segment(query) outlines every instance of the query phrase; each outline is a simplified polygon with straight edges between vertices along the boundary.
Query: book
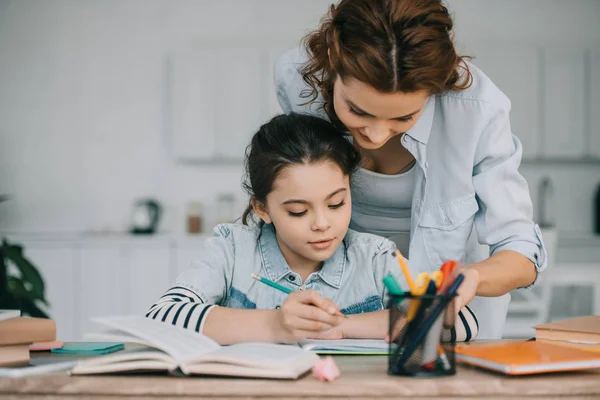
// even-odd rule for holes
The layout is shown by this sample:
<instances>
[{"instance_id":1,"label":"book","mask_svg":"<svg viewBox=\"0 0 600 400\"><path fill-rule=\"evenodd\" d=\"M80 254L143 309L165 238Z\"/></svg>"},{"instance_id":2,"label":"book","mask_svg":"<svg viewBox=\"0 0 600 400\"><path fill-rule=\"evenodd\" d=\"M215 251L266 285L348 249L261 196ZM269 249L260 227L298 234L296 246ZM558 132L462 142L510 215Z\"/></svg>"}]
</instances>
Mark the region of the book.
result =
<instances>
[{"instance_id":1,"label":"book","mask_svg":"<svg viewBox=\"0 0 600 400\"><path fill-rule=\"evenodd\" d=\"M600 344L600 316L587 316L538 325L533 327L536 331L536 339L541 340L566 341L575 343L590 344Z\"/></svg>"},{"instance_id":2,"label":"book","mask_svg":"<svg viewBox=\"0 0 600 400\"><path fill-rule=\"evenodd\" d=\"M600 355L595 353L542 341L523 341L494 344L469 344L457 345L455 351L456 360L468 364L510 375L521 375L580 370L600 368Z\"/></svg>"},{"instance_id":3,"label":"book","mask_svg":"<svg viewBox=\"0 0 600 400\"><path fill-rule=\"evenodd\" d=\"M19 310L14 310L0 309L0 321L22 316L21 315L21 311Z\"/></svg>"},{"instance_id":4,"label":"book","mask_svg":"<svg viewBox=\"0 0 600 400\"><path fill-rule=\"evenodd\" d=\"M30 360L29 345L27 344L18 344L14 345L0 346L0 367L12 367L28 365Z\"/></svg>"},{"instance_id":5,"label":"book","mask_svg":"<svg viewBox=\"0 0 600 400\"><path fill-rule=\"evenodd\" d=\"M56 325L54 321L49 319L22 317L15 317L4 320L0 320L0 345L26 344L30 344L34 342L47 341L52 341L56 340Z\"/></svg>"},{"instance_id":6,"label":"book","mask_svg":"<svg viewBox=\"0 0 600 400\"><path fill-rule=\"evenodd\" d=\"M264 343L245 343L228 346L221 346L204 335L166 323L139 316L123 317L93 318L93 321L109 327L109 332L91 335L95 340L135 343L143 346L137 348L78 362L70 374L77 375L151 371L166 371L188 375L221 375L226 376L283 379L295 379L310 370L319 359L316 354L295 346Z\"/></svg>"},{"instance_id":7,"label":"book","mask_svg":"<svg viewBox=\"0 0 600 400\"><path fill-rule=\"evenodd\" d=\"M42 375L51 373L55 374L60 371L67 371L71 369L76 365L76 361L64 361L60 362L51 363L40 365L28 365L20 367L14 367L0 368L0 377L13 378L19 378L31 376Z\"/></svg>"},{"instance_id":8,"label":"book","mask_svg":"<svg viewBox=\"0 0 600 400\"><path fill-rule=\"evenodd\" d=\"M58 354L94 355L101 355L110 354L124 349L124 343L104 342L76 342L74 343L69 343L65 344L59 348L51 350L51 353Z\"/></svg>"},{"instance_id":9,"label":"book","mask_svg":"<svg viewBox=\"0 0 600 400\"><path fill-rule=\"evenodd\" d=\"M340 340L303 340L299 342L299 346L306 350L313 351L318 354L341 355L389 355L389 344L383 340L373 339L342 339Z\"/></svg>"}]
</instances>

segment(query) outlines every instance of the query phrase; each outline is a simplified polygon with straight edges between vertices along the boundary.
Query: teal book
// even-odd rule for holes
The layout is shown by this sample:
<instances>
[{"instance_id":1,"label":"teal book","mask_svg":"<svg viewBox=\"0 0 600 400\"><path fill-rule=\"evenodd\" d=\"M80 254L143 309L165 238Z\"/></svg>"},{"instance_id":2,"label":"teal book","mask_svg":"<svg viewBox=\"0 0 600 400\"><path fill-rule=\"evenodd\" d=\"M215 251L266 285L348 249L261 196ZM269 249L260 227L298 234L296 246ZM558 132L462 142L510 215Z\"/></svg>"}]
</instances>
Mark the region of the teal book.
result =
<instances>
[{"instance_id":1,"label":"teal book","mask_svg":"<svg viewBox=\"0 0 600 400\"><path fill-rule=\"evenodd\" d=\"M124 349L124 343L106 342L74 342L72 343L66 343L62 348L50 350L52 353L63 354L90 355L103 355L113 353Z\"/></svg>"}]
</instances>

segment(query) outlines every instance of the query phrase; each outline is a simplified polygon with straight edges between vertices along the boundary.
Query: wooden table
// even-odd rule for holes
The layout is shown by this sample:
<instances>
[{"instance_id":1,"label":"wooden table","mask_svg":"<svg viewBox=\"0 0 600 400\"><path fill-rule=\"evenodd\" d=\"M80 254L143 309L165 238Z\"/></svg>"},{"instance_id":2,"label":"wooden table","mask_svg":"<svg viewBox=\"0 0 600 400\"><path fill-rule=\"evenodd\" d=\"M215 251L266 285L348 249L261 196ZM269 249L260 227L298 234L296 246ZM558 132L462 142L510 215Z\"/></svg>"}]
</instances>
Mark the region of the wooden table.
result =
<instances>
[{"instance_id":1,"label":"wooden table","mask_svg":"<svg viewBox=\"0 0 600 400\"><path fill-rule=\"evenodd\" d=\"M164 376L70 376L59 374L15 379L11 378L0 378L0 399L15 399L19 398L36 399L115 399L119 398L136 399L158 398L163 399L207 398L216 399L247 398L295 399L378 398L460 399L469 398L503 399L518 398L549 399L568 396L572 398L600 398L600 372L554 374L525 377L508 377L471 368L458 366L456 376L439 378L410 378L387 376L386 371L386 358L379 356L339 356L335 358L342 372L342 376L334 382L323 383L308 375L296 381L284 381L194 377L184 378Z\"/></svg>"}]
</instances>

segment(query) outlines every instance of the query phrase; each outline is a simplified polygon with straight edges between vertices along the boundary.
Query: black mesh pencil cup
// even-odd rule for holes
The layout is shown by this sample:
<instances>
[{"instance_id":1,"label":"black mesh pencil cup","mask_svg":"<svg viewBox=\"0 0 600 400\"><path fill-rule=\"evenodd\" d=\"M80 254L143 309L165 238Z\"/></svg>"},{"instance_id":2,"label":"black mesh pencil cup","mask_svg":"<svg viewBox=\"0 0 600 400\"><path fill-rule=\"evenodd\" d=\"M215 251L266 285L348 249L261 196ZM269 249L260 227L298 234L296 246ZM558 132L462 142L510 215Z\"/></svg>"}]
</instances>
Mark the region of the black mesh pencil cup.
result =
<instances>
[{"instance_id":1,"label":"black mesh pencil cup","mask_svg":"<svg viewBox=\"0 0 600 400\"><path fill-rule=\"evenodd\" d=\"M388 374L393 375L428 377L454 375L456 371L454 354L455 336L453 332L456 316L454 310L454 295L438 294L415 296L407 293L402 295L393 295L390 300L390 353L388 361Z\"/></svg>"}]
</instances>

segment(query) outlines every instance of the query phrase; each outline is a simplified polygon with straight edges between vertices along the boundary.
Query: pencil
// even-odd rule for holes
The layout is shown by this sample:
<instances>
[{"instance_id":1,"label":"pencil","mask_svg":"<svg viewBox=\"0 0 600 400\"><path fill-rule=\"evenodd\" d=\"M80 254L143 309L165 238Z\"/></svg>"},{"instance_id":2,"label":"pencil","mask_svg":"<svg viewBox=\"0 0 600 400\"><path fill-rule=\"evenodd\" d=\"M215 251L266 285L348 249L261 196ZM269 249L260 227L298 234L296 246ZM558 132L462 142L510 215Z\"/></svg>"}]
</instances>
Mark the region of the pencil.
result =
<instances>
[{"instance_id":1,"label":"pencil","mask_svg":"<svg viewBox=\"0 0 600 400\"><path fill-rule=\"evenodd\" d=\"M404 275L405 275L410 291L414 294L418 292L417 287L411 276L407 266L401 253L400 250L396 249L395 253L396 257Z\"/></svg>"},{"instance_id":2,"label":"pencil","mask_svg":"<svg viewBox=\"0 0 600 400\"><path fill-rule=\"evenodd\" d=\"M281 291L287 294L290 294L294 291L278 284L274 282L262 277L257 274L253 273L252 278L271 287ZM348 316L338 311L335 315L338 316L345 318L348 318Z\"/></svg>"},{"instance_id":3,"label":"pencil","mask_svg":"<svg viewBox=\"0 0 600 400\"><path fill-rule=\"evenodd\" d=\"M290 294L294 291L278 284L274 282L262 277L257 274L253 273L252 278L267 285L283 292L287 294Z\"/></svg>"}]
</instances>

